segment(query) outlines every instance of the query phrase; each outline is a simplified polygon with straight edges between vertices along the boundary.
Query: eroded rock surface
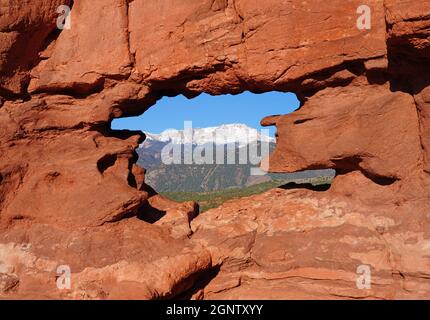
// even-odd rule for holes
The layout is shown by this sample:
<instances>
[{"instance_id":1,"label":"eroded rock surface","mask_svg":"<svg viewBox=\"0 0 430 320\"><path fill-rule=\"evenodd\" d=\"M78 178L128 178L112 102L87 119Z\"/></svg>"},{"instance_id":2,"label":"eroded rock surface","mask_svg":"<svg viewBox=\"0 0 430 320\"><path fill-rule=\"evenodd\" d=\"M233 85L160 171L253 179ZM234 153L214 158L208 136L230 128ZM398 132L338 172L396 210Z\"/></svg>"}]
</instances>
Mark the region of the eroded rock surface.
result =
<instances>
[{"instance_id":1,"label":"eroded rock surface","mask_svg":"<svg viewBox=\"0 0 430 320\"><path fill-rule=\"evenodd\" d=\"M373 298L380 299L430 298L430 199L430 5L424 1L399 0L301 1L198 0L20 1L0 1L0 298L144 299L193 298L197 299L254 298ZM144 171L136 166L136 149L144 138L140 132L116 132L109 129L112 118L141 114L163 96L181 94L192 97L204 92L212 94L237 93L247 90L261 92L274 90L295 92L303 103L300 109L289 115L268 116L261 123L278 126L278 145L269 162L271 171L290 172L304 169L333 168L338 173L330 190L314 191L297 186L286 186L257 196L229 202L198 217L195 203L178 204L162 197L145 184ZM57 7L62 3L72 6L71 30L56 30ZM371 10L371 29L357 29L357 8L365 3ZM371 288L357 288L357 266L368 265L372 275ZM69 266L71 273L71 289L58 288L58 266Z\"/></svg>"}]
</instances>

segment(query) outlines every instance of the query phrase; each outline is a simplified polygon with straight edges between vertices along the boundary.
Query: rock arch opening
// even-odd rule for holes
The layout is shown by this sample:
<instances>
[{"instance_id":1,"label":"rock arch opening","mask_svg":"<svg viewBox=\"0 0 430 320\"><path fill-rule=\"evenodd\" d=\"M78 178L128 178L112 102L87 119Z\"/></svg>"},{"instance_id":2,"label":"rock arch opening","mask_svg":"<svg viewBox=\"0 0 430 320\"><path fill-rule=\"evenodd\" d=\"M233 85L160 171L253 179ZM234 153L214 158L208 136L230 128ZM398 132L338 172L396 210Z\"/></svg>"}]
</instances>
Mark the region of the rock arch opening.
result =
<instances>
[{"instance_id":1,"label":"rock arch opening","mask_svg":"<svg viewBox=\"0 0 430 320\"><path fill-rule=\"evenodd\" d=\"M300 103L295 93L271 92L256 94L247 91L236 95L231 94L214 96L203 94L191 99L181 95L173 97L164 97L140 116L119 118L112 120L111 130L125 130L142 131L146 138L136 151L139 156L137 164L146 170L145 183L153 187L157 191L168 195L176 200L188 200L186 193L215 193L215 197L223 197L225 193L234 194L239 189L245 190L242 193L263 191L268 188L294 183L298 185L321 185L330 184L334 174L334 170L311 170L294 173L266 173L258 169L263 158L274 150L276 145L276 127L263 127L260 122L265 116L292 113L300 107ZM171 160L177 150L180 154L176 161L166 162L166 151Z\"/></svg>"}]
</instances>

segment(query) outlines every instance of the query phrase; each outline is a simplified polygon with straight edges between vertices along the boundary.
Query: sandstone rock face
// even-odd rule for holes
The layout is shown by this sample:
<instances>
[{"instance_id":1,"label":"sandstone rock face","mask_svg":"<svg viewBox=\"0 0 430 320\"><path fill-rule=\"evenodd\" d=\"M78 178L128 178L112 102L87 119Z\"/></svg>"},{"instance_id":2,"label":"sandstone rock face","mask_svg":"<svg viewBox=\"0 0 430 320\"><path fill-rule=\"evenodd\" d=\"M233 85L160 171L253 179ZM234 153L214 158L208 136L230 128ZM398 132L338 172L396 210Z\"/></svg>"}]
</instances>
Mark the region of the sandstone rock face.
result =
<instances>
[{"instance_id":1,"label":"sandstone rock face","mask_svg":"<svg viewBox=\"0 0 430 320\"><path fill-rule=\"evenodd\" d=\"M36 1L0 1L0 248L0 298L135 299L192 298L196 299L305 298L374 298L379 299L430 298L430 216L430 4L407 0L367 0L371 16L370 30L356 27L362 1L305 1L195 0L185 1L151 0L68 1L40 0ZM229 202L199 216L195 203L178 204L162 197L145 184L144 171L136 166L136 149L145 137L139 132L117 132L109 129L112 118L142 114L162 96L181 94L192 97L204 92L212 94L237 93L244 91L295 91L303 105L293 114L266 117L261 123L277 126L277 148L268 161L272 172L291 172L304 169L333 168L338 172L332 187L324 192L290 185L257 196ZM57 7L61 4L72 5L71 29L56 30ZM371 272L371 287L358 288L358 267L367 266ZM71 287L58 286L60 265L69 267Z\"/></svg>"},{"instance_id":2,"label":"sandstone rock face","mask_svg":"<svg viewBox=\"0 0 430 320\"><path fill-rule=\"evenodd\" d=\"M195 219L192 224L194 233L193 238L209 249L215 262L221 266L218 274L209 284L195 292L194 297L202 296L208 299L286 299L365 298L388 299L427 298L430 287L428 281L421 279L428 276L428 261L425 256L428 251L428 241L425 236L426 212L417 213L410 206L420 206L420 199L390 207L386 204L396 200L385 194L397 192L398 186L378 186L361 174L353 172L346 175L340 182L336 182L328 193L294 189L276 189L259 196L230 202ZM343 195L345 183L362 186L375 197L382 195L384 201L378 201ZM371 266L372 274L372 287L365 290L357 288L357 267L363 264ZM420 220L420 225L413 225Z\"/></svg>"},{"instance_id":3,"label":"sandstone rock face","mask_svg":"<svg viewBox=\"0 0 430 320\"><path fill-rule=\"evenodd\" d=\"M414 99L411 95L400 91L394 92L390 91L388 85L369 85L365 79L357 79L353 84L346 88L330 88L320 91L307 101L301 109L289 115L270 117L263 120L263 124L278 126L278 145L276 151L270 158L271 169L280 172L296 171L321 167L328 168L335 168L339 171L359 170L372 179L391 179L396 180L405 178L418 169L422 171L422 151L420 142L419 125L417 110Z\"/></svg>"},{"instance_id":4,"label":"sandstone rock face","mask_svg":"<svg viewBox=\"0 0 430 320\"><path fill-rule=\"evenodd\" d=\"M48 44L49 38L53 36L51 33L55 33L57 10L58 6L71 4L71 0L38 0L34 1L2 0L0 3L0 56L1 54L0 65L1 72L0 81L0 88L2 95L11 96L15 94L22 94L26 93L29 79L28 73L40 59L39 53Z\"/></svg>"}]
</instances>

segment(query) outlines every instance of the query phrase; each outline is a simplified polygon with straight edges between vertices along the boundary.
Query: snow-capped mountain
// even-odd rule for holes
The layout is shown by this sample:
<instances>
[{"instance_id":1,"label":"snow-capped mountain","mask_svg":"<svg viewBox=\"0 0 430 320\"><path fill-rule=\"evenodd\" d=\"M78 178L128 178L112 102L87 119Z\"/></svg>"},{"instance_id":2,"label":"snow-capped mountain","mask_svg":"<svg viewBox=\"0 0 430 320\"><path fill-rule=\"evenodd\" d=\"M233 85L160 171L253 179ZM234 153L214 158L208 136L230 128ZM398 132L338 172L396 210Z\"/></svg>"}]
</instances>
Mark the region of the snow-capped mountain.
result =
<instances>
[{"instance_id":1,"label":"snow-capped mountain","mask_svg":"<svg viewBox=\"0 0 430 320\"><path fill-rule=\"evenodd\" d=\"M259 131L244 124L227 124L216 127L200 128L192 128L184 130L180 130L172 129L166 130L160 134L145 133L147 137L146 142L156 141L165 143L170 142L176 144L180 144L191 143L195 145L202 145L210 143L214 143L218 145L237 143L240 145L246 145L250 143L258 141L271 142L275 142L275 139L262 132Z\"/></svg>"},{"instance_id":2,"label":"snow-capped mountain","mask_svg":"<svg viewBox=\"0 0 430 320\"><path fill-rule=\"evenodd\" d=\"M146 169L145 182L161 192L174 192L178 191L189 192L205 192L224 189L249 186L260 183L273 180L292 181L326 175L326 173L313 171L290 174L269 174L265 176L251 176L251 169L257 166L251 163L221 164L216 163L216 152L214 152L214 162L207 164L164 164L162 160L162 150L171 142L175 144L184 144L184 132L179 130L167 130L160 134L146 133L147 138L137 150L139 158L138 164ZM215 143L217 148L225 148L226 144L236 143L234 150L235 158L239 159L241 149L257 143L258 149L257 154L262 155L261 142L269 141L269 152L273 151L275 147L275 139L270 137L259 131L242 124L229 124L217 127L203 128L196 128L192 130L193 140L193 150L198 150L199 146ZM181 148L181 157L186 150ZM249 148L247 154L251 155L251 148Z\"/></svg>"}]
</instances>

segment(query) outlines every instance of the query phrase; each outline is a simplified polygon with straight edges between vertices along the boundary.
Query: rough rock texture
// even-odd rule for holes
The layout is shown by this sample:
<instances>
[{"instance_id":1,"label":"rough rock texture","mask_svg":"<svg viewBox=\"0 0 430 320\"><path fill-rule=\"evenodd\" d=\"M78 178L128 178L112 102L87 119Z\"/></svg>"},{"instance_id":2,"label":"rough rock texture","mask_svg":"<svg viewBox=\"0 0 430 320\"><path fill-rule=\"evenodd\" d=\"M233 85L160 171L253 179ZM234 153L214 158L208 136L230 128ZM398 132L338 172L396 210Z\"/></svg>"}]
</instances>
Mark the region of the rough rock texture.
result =
<instances>
[{"instance_id":1,"label":"rough rock texture","mask_svg":"<svg viewBox=\"0 0 430 320\"><path fill-rule=\"evenodd\" d=\"M398 193L398 186L385 187L376 185L361 174L355 172L347 174L341 183L336 181L329 193L294 189L276 189L262 195L227 203L193 221L194 239L210 249L215 263L221 266L219 273L208 285L195 291L194 296L210 299L230 298L239 299L255 299L354 298L400 299L415 298L428 298L430 283L426 279L429 275L427 254L429 249L427 213L414 213L415 206L420 206L421 199L386 206L396 199L386 193ZM370 265L372 272L372 287L367 290L357 289L357 266L362 264ZM373 193L371 197L345 195L344 182Z\"/></svg>"},{"instance_id":2,"label":"rough rock texture","mask_svg":"<svg viewBox=\"0 0 430 320\"><path fill-rule=\"evenodd\" d=\"M138 0L0 1L0 242L0 298L161 299L177 297L202 299L223 298L430 298L430 200L430 3L408 0L367 0L373 22L369 31L355 27L361 0L308 1L200 0ZM192 97L204 92L212 94L237 93L247 90L262 92L274 90L296 92L303 106L291 115L269 116L261 123L278 127L278 147L268 161L273 172L290 172L305 169L334 168L338 174L331 188L325 191L289 186L245 199L235 200L196 217L198 209L194 203L179 204L163 198L145 184L143 170L137 167L135 149L144 138L139 132L116 132L109 129L112 118L141 114L163 96L181 94ZM72 4L72 29L59 32L55 27L57 5ZM372 287L364 290L356 288L357 266L368 265L372 273ZM59 265L70 265L72 287L63 291L56 286Z\"/></svg>"},{"instance_id":3,"label":"rough rock texture","mask_svg":"<svg viewBox=\"0 0 430 320\"><path fill-rule=\"evenodd\" d=\"M0 3L0 35L1 39L0 48L0 92L7 97L12 97L17 94L26 94L29 80L29 70L36 65L41 58L39 54L49 43L58 32L56 29L57 6L62 5L68 5L72 2L69 0L37 0L33 1L27 0L23 1L13 0L2 0Z\"/></svg>"}]
</instances>

